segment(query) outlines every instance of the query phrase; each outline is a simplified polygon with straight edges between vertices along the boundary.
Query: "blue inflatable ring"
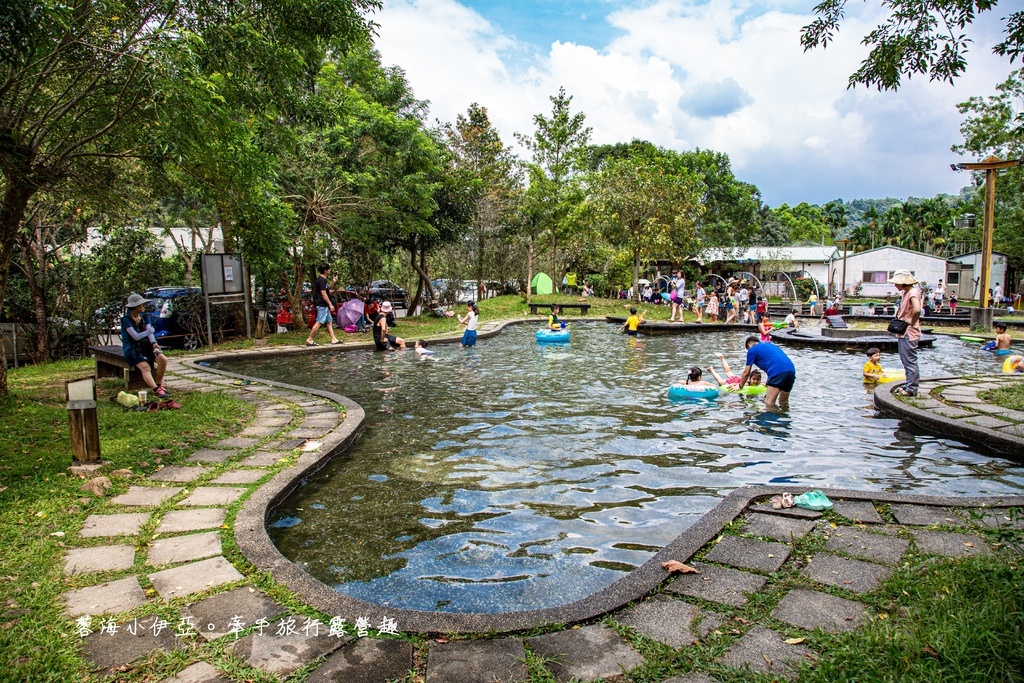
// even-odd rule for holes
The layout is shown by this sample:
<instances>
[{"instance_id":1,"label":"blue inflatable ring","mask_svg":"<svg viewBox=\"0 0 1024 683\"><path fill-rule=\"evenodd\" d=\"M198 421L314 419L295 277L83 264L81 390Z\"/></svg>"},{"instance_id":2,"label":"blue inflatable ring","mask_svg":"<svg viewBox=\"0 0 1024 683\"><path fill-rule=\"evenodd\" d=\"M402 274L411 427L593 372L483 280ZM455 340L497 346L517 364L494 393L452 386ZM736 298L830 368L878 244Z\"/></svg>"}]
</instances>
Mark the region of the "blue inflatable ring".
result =
<instances>
[{"instance_id":1,"label":"blue inflatable ring","mask_svg":"<svg viewBox=\"0 0 1024 683\"><path fill-rule=\"evenodd\" d=\"M570 340L570 333L568 329L555 330L547 329L541 329L536 332L536 341L540 343L568 343Z\"/></svg>"},{"instance_id":2,"label":"blue inflatable ring","mask_svg":"<svg viewBox=\"0 0 1024 683\"><path fill-rule=\"evenodd\" d=\"M719 392L717 387L690 389L681 384L669 386L668 394L670 398L713 398L717 397Z\"/></svg>"}]
</instances>

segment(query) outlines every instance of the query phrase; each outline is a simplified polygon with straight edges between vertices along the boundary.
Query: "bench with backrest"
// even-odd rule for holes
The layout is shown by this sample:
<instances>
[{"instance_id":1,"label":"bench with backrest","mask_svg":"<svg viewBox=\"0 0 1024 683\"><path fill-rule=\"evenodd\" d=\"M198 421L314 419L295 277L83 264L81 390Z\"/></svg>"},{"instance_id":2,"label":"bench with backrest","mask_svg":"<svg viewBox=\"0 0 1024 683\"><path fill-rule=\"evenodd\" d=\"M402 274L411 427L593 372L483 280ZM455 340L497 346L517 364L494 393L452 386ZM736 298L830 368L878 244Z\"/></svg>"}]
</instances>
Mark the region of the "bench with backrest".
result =
<instances>
[{"instance_id":1,"label":"bench with backrest","mask_svg":"<svg viewBox=\"0 0 1024 683\"><path fill-rule=\"evenodd\" d=\"M563 311L569 309L578 309L582 315L587 315L591 304L587 303L554 304L540 303L530 303L530 311L532 315L538 315L538 308L545 308L550 310L555 306L560 307Z\"/></svg>"},{"instance_id":2,"label":"bench with backrest","mask_svg":"<svg viewBox=\"0 0 1024 683\"><path fill-rule=\"evenodd\" d=\"M140 372L135 368L129 366L123 354L123 350L120 345L112 346L92 346L88 348L92 353L96 363L96 375L98 379L113 377L124 378L125 390L134 390L148 388Z\"/></svg>"}]
</instances>

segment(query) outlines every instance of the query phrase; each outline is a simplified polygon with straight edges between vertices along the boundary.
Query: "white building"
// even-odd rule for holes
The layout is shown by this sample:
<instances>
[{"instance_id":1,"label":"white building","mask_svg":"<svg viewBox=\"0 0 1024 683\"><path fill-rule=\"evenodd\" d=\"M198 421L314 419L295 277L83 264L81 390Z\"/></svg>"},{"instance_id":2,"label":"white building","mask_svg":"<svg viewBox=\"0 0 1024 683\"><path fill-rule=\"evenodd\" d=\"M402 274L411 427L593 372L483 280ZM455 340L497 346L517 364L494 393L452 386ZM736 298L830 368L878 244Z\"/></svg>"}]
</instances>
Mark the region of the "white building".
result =
<instances>
[{"instance_id":1,"label":"white building","mask_svg":"<svg viewBox=\"0 0 1024 683\"><path fill-rule=\"evenodd\" d=\"M959 287L958 298L977 300L980 294L981 260L981 251L977 250L954 257L950 260L968 267L958 273L950 272L949 276L958 282L949 281L950 285ZM1016 283L1008 282L1008 255L993 251L991 260L990 281L989 288L994 290L997 283L1001 284L1004 292L1011 292L1016 290Z\"/></svg>"},{"instance_id":2,"label":"white building","mask_svg":"<svg viewBox=\"0 0 1024 683\"><path fill-rule=\"evenodd\" d=\"M897 290L887 282L896 270L908 270L927 287L936 285L939 279L946 280L947 271L946 258L892 246L885 246L870 250L847 254L845 261L845 291L852 295L860 286L860 295L866 297L878 297L895 296ZM841 256L835 265L836 279L837 286L842 287L843 260Z\"/></svg>"},{"instance_id":3,"label":"white building","mask_svg":"<svg viewBox=\"0 0 1024 683\"><path fill-rule=\"evenodd\" d=\"M703 265L710 265L717 262L735 262L745 267L759 277L773 275L770 264L788 263L787 275L794 279L801 277L810 277L827 286L832 280L836 265L841 257L841 252L834 246L785 246L781 247L759 246L760 247L720 248L706 250L698 260Z\"/></svg>"},{"instance_id":4,"label":"white building","mask_svg":"<svg viewBox=\"0 0 1024 683\"><path fill-rule=\"evenodd\" d=\"M222 229L218 226L202 228L194 231L184 227L174 227L166 230L159 227L148 226L147 228L161 243L165 259L174 255L183 248L189 252L196 251L203 252L224 253ZM88 253L104 240L102 233L98 228L88 228L86 242L76 249L81 253Z\"/></svg>"}]
</instances>

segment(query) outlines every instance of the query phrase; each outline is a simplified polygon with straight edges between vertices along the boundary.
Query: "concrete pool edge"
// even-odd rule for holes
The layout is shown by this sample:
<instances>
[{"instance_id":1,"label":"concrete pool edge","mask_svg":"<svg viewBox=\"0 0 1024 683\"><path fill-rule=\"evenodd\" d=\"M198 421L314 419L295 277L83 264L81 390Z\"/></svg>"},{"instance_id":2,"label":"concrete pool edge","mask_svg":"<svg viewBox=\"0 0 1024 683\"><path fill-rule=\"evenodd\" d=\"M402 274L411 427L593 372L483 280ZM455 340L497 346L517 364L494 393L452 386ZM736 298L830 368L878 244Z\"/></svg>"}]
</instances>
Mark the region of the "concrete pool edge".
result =
<instances>
[{"instance_id":1,"label":"concrete pool edge","mask_svg":"<svg viewBox=\"0 0 1024 683\"><path fill-rule=\"evenodd\" d=\"M980 424L970 424L967 419L982 421L986 418L998 420L1000 413L989 414L961 415L970 411L967 404L955 405L957 401L951 401L947 409L944 404L930 398L931 385L947 387L962 386L972 382L976 385L987 385L1024 380L1014 375L992 375L980 375L975 378L961 377L945 377L922 380L922 396L920 400L928 403L921 408L900 400L892 395L893 389L903 385L897 382L881 385L874 390L874 404L880 411L912 423L930 432L977 443L1020 461L1024 460L1024 430L1019 422L1014 427L1020 430L1019 435ZM1010 421L1005 426L1014 426ZM943 415L939 412L944 410L947 414Z\"/></svg>"},{"instance_id":2,"label":"concrete pool edge","mask_svg":"<svg viewBox=\"0 0 1024 683\"><path fill-rule=\"evenodd\" d=\"M199 365L206 361L310 353L307 348L294 349L222 352L181 360L182 364L200 372L240 379L325 398L346 407L346 419L325 437L320 452L302 454L295 466L284 470L253 492L236 515L233 533L241 554L260 571L265 571L311 606L327 614L345 617L351 623L361 616L377 624L385 617L395 620L406 633L436 633L493 634L525 630L552 623L572 624L604 615L657 589L670 576L660 564L670 559L687 561L748 507L751 501L785 492L801 493L812 487L761 486L736 489L640 567L615 582L582 599L561 606L520 612L470 613L426 612L391 608L342 595L283 556L272 543L265 525L270 512L307 478L344 451L359 434L366 416L360 406L346 397L331 392L265 380ZM973 498L941 497L826 489L830 497L849 500L953 506L1024 506L1024 497ZM533 320L515 320L489 324L485 338L498 334L507 324L537 322ZM367 344L350 345L342 351L369 348ZM434 341L454 342L457 337Z\"/></svg>"}]
</instances>

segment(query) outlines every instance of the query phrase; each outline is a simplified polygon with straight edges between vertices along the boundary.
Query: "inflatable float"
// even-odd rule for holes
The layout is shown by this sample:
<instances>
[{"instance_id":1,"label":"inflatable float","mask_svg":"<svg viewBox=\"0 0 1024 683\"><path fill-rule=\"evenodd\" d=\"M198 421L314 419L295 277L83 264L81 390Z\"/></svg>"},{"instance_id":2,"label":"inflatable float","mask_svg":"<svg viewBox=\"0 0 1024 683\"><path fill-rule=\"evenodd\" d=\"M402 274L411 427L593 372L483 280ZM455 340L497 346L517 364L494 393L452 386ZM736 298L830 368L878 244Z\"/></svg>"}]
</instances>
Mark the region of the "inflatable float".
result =
<instances>
[{"instance_id":1,"label":"inflatable float","mask_svg":"<svg viewBox=\"0 0 1024 683\"><path fill-rule=\"evenodd\" d=\"M864 378L864 383L887 383L895 381L904 381L906 378L905 372L893 370L891 371L884 371L878 379L872 380Z\"/></svg>"},{"instance_id":2,"label":"inflatable float","mask_svg":"<svg viewBox=\"0 0 1024 683\"><path fill-rule=\"evenodd\" d=\"M553 330L551 329L541 329L536 332L535 336L537 343L568 343L570 340L570 333L568 329Z\"/></svg>"},{"instance_id":3,"label":"inflatable float","mask_svg":"<svg viewBox=\"0 0 1024 683\"><path fill-rule=\"evenodd\" d=\"M983 338L972 336L963 335L958 338L964 341L976 343L984 343L986 340Z\"/></svg>"},{"instance_id":4,"label":"inflatable float","mask_svg":"<svg viewBox=\"0 0 1024 683\"><path fill-rule=\"evenodd\" d=\"M1015 367L1024 357L1018 355L1014 355L1007 358L1003 361L1002 368L1002 372L1009 374L1015 372Z\"/></svg>"},{"instance_id":5,"label":"inflatable float","mask_svg":"<svg viewBox=\"0 0 1024 683\"><path fill-rule=\"evenodd\" d=\"M680 384L669 386L668 394L670 398L677 399L702 398L714 398L718 396L719 391L717 387L706 387L690 389L686 385Z\"/></svg>"}]
</instances>

